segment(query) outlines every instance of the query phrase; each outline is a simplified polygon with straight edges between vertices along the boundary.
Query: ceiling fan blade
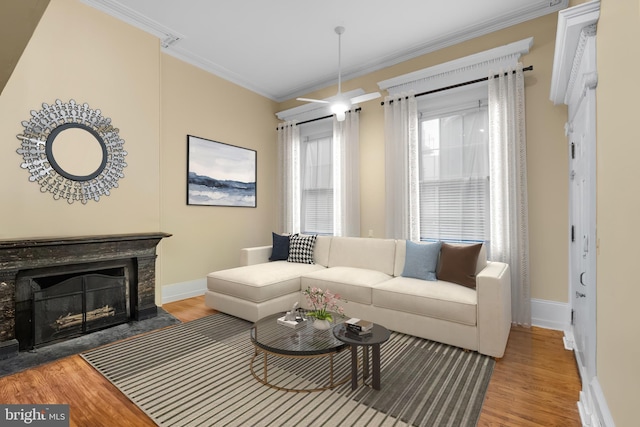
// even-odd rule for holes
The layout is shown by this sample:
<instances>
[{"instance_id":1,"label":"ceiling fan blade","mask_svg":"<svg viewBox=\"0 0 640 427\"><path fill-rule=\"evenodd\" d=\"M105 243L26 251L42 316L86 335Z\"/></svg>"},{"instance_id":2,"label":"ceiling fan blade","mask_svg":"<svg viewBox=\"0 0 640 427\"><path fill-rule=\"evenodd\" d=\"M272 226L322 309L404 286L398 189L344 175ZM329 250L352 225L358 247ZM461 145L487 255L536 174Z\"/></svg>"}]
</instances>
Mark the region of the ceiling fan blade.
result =
<instances>
[{"instance_id":1,"label":"ceiling fan blade","mask_svg":"<svg viewBox=\"0 0 640 427\"><path fill-rule=\"evenodd\" d=\"M306 98L297 98L298 101L302 101L318 103L329 104L329 101L321 100Z\"/></svg>"},{"instance_id":2,"label":"ceiling fan blade","mask_svg":"<svg viewBox=\"0 0 640 427\"><path fill-rule=\"evenodd\" d=\"M378 92L372 92L374 93L369 93L361 95L354 97L350 100L352 104L356 104L360 103L379 98L382 95Z\"/></svg>"}]
</instances>

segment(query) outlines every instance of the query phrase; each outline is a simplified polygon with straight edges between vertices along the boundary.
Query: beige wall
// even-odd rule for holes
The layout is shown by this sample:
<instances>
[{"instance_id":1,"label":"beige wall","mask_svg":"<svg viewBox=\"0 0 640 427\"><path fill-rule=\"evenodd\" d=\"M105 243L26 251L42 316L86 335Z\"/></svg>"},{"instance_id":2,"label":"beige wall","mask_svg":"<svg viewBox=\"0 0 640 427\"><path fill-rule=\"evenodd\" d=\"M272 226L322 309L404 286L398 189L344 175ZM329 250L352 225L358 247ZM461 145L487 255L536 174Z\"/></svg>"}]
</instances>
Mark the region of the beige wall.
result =
<instances>
[{"instance_id":1,"label":"beige wall","mask_svg":"<svg viewBox=\"0 0 640 427\"><path fill-rule=\"evenodd\" d=\"M566 106L553 106L549 98L557 19L557 15L553 14L441 50L420 57L343 83L343 92L360 87L368 92L378 90L377 82L393 77L463 57L533 36L534 44L530 53L522 57L524 65L534 65L534 70L526 73L526 104L531 270L532 298L564 302L568 301L568 242L568 198L567 168L568 162L564 124L567 119ZM378 99L361 105L361 236L367 236L370 229L376 237L384 237L384 170L383 109ZM334 95L337 89L333 87L304 96L314 98ZM292 100L280 104L281 110L300 105L298 101Z\"/></svg>"},{"instance_id":2,"label":"beige wall","mask_svg":"<svg viewBox=\"0 0 640 427\"><path fill-rule=\"evenodd\" d=\"M52 0L0 98L0 161L2 206L0 210L0 239L52 236L70 236L157 231L160 223L159 204L159 44L157 39L77 1ZM50 193L40 193L40 186L29 181L29 172L19 167L23 157L15 152L21 142L15 137L24 130L20 122L30 119L30 110L40 110L43 103L53 104L58 99L66 103L71 99L102 111L120 131L127 152L125 177L119 181L120 185L98 203L92 201L84 205L77 202L71 205L62 200L54 200Z\"/></svg>"},{"instance_id":3,"label":"beige wall","mask_svg":"<svg viewBox=\"0 0 640 427\"><path fill-rule=\"evenodd\" d=\"M601 16L598 24L597 45L598 86L597 91L597 235L598 239L597 272L597 375L617 427L634 426L638 424L637 400L640 395L640 343L637 331L637 315L640 298L640 282L638 278L637 267L639 256L640 230L636 227L640 210L640 194L637 189L640 152L640 131L638 125L638 102L640 94L637 71L640 67L640 13L638 0L606 0L601 3Z\"/></svg>"},{"instance_id":4,"label":"beige wall","mask_svg":"<svg viewBox=\"0 0 640 427\"><path fill-rule=\"evenodd\" d=\"M204 278L208 272L239 265L239 248L270 244L275 222L276 128L275 103L163 53L161 60L162 69L161 184L161 229L174 235L164 241L162 254L168 261L163 264L163 284L171 284ZM186 204L187 134L257 151L257 208L195 206Z\"/></svg>"},{"instance_id":5,"label":"beige wall","mask_svg":"<svg viewBox=\"0 0 640 427\"><path fill-rule=\"evenodd\" d=\"M0 98L0 195L0 239L159 231L175 234L160 245L159 286L202 279L207 272L236 264L240 246L268 244L274 223L275 111L298 105L295 101L276 104L159 52L158 39L73 0L53 0ZM639 256L637 245L640 232L634 227L640 207L640 196L634 189L640 136L635 121L640 90L634 70L639 68L640 13L637 0L604 0L598 30L598 240L598 376L617 426L629 426L636 422L635 397L640 395L638 363L640 348L634 329L636 307L640 292L634 267ZM567 302L567 151L562 130L567 112L548 101L555 33L556 17L552 15L519 25L400 64L345 83L344 91L360 87L368 91L377 90L378 81L533 36L534 48L522 61L536 68L526 76L529 195L530 201L532 298ZM128 166L118 188L98 203L69 205L39 191L39 186L28 181L28 172L20 168L18 135L31 110L56 100L86 102L113 120L126 144ZM186 206L186 134L190 134L258 150L258 207L254 209ZM384 162L382 108L376 100L363 105L361 120L362 236L372 229L377 237L384 236ZM308 95L316 97L333 95L335 87Z\"/></svg>"},{"instance_id":6,"label":"beige wall","mask_svg":"<svg viewBox=\"0 0 640 427\"><path fill-rule=\"evenodd\" d=\"M238 265L240 247L270 243L274 225L275 145L275 103L267 99L161 53L157 38L74 0L52 0L0 98L0 158L2 206L0 210L0 240L52 236L74 236L163 231L174 235L160 243L158 249L156 302L160 305L163 285L202 280L208 272ZM30 110L40 110L43 102L51 104L57 99L87 103L110 118L124 140L127 166L117 188L98 202L68 204L40 191L39 185L28 181L29 173L19 167L23 158L15 152L21 142L15 137L22 132L21 121L30 119ZM194 135L257 150L257 208L239 208L186 206L186 134ZM80 157L67 160L82 162Z\"/></svg>"},{"instance_id":7,"label":"beige wall","mask_svg":"<svg viewBox=\"0 0 640 427\"><path fill-rule=\"evenodd\" d=\"M75 1L53 0L0 100L0 129L8 143L2 145L2 192L10 209L2 209L3 224L12 224L0 230L0 238L69 235L103 234L119 232L163 231L175 234L160 245L161 285L201 280L208 271L237 264L237 249L242 246L268 243L275 216L273 191L275 155L274 111L297 105L296 101L277 104L159 52L158 39ZM567 302L567 228L566 151L562 128L567 116L565 108L552 106L548 98L557 17L551 15L423 56L345 83L344 90L361 87L367 91L377 90L378 81L534 36L534 48L522 61L536 68L527 74L527 123L531 242L532 298ZM43 102L53 103L56 98L85 102L112 118L125 140L128 166L118 188L98 203L70 205L39 192L39 186L28 181L28 173L18 167L21 158L16 151L22 121ZM186 135L190 134L258 150L258 208L186 207L184 176L186 165ZM362 235L384 236L384 160L382 108L377 100L364 104L361 119ZM336 93L334 87L309 95L326 96Z\"/></svg>"}]
</instances>

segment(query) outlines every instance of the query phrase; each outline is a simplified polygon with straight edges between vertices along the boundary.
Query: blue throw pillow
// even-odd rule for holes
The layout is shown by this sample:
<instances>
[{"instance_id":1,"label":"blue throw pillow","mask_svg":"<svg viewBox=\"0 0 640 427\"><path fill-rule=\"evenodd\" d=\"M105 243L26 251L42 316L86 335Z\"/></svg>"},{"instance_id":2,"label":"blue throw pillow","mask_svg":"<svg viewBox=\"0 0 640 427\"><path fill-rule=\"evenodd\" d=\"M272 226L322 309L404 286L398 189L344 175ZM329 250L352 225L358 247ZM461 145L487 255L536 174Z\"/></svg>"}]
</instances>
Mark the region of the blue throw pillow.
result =
<instances>
[{"instance_id":1,"label":"blue throw pillow","mask_svg":"<svg viewBox=\"0 0 640 427\"><path fill-rule=\"evenodd\" d=\"M287 260L289 256L290 236L288 235L282 235L272 232L272 241L273 239L272 252L271 256L269 259L270 261Z\"/></svg>"},{"instance_id":2,"label":"blue throw pillow","mask_svg":"<svg viewBox=\"0 0 640 427\"><path fill-rule=\"evenodd\" d=\"M402 275L404 277L408 277L431 281L437 281L436 272L437 264L441 246L441 242L429 243L417 243L407 240L406 243L406 252L404 269Z\"/></svg>"}]
</instances>

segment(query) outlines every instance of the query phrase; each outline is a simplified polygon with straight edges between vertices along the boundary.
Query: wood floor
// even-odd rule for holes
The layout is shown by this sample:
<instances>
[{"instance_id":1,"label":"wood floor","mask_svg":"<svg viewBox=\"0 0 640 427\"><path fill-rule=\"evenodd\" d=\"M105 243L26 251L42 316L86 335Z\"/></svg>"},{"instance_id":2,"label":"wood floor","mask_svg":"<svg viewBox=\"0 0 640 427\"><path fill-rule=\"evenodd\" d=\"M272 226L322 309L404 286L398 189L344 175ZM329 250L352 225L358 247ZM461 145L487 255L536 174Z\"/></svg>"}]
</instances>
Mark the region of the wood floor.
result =
<instances>
[{"instance_id":1,"label":"wood floor","mask_svg":"<svg viewBox=\"0 0 640 427\"><path fill-rule=\"evenodd\" d=\"M564 349L561 332L537 328L512 328L505 356L497 362L488 389L478 426L502 426L515 427L538 426L581 426L576 403L579 399L580 383L575 360L571 352ZM0 404L50 404L61 403L70 404L71 426L111 427L155 426L153 422L110 383L77 355L70 357L0 379ZM183 321L193 320L214 313L212 309L205 307L202 296L164 305L164 309Z\"/></svg>"}]
</instances>

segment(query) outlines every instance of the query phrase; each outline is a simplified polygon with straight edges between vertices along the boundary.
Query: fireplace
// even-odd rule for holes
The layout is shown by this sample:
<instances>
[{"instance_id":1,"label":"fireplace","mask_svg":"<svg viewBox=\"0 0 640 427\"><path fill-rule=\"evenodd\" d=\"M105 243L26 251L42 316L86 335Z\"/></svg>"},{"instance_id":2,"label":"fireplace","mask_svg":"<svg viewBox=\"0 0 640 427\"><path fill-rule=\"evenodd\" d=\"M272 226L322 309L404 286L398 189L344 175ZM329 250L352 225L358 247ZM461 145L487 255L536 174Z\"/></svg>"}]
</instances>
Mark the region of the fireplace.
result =
<instances>
[{"instance_id":1,"label":"fireplace","mask_svg":"<svg viewBox=\"0 0 640 427\"><path fill-rule=\"evenodd\" d=\"M75 265L66 265L47 268L21 271L16 278L16 313L15 336L22 351L72 338L98 330L130 321L129 284L129 276L133 266L131 261L125 262L105 262Z\"/></svg>"},{"instance_id":2,"label":"fireplace","mask_svg":"<svg viewBox=\"0 0 640 427\"><path fill-rule=\"evenodd\" d=\"M0 358L5 358L24 350L35 348L75 337L122 323L154 317L157 313L155 302L155 248L161 239L171 235L164 233L143 233L139 234L0 241Z\"/></svg>"}]
</instances>

